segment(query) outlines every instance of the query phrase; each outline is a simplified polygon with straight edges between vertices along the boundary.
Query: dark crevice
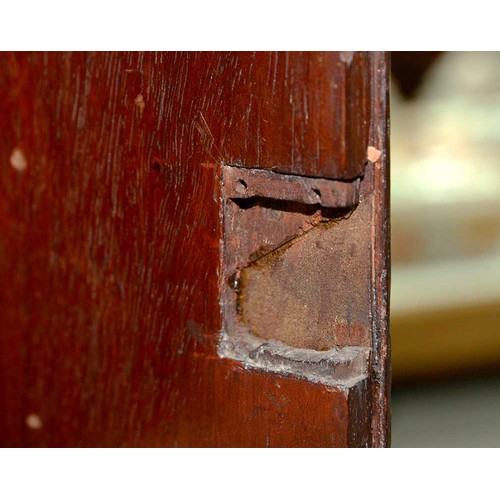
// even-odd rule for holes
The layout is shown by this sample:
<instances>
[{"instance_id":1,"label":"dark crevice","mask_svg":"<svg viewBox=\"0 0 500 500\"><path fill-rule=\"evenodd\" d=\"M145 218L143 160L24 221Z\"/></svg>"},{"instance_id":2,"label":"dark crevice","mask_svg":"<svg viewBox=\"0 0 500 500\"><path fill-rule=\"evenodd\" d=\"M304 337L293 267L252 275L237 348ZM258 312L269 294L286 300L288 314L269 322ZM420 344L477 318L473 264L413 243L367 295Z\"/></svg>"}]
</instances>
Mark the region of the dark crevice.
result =
<instances>
[{"instance_id":1,"label":"dark crevice","mask_svg":"<svg viewBox=\"0 0 500 500\"><path fill-rule=\"evenodd\" d=\"M230 198L240 209L248 209L258 206L264 208L280 211L298 213L309 216L315 215L319 210L325 219L338 219L346 217L351 212L354 207L345 208L328 208L322 207L320 203L314 204L309 204L292 201L283 200L260 197L251 197L247 198Z\"/></svg>"}]
</instances>

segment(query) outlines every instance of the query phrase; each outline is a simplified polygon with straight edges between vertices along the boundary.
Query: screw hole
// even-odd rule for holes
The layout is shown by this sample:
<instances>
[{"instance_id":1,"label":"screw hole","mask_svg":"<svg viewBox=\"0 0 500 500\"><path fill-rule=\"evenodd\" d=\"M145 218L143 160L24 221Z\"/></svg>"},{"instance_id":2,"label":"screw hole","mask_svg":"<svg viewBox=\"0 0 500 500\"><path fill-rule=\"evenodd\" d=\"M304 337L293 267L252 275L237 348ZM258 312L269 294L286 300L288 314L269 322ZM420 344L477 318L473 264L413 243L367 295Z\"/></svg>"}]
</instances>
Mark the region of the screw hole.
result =
<instances>
[{"instance_id":1,"label":"screw hole","mask_svg":"<svg viewBox=\"0 0 500 500\"><path fill-rule=\"evenodd\" d=\"M247 188L247 184L243 179L239 179L239 181L238 181L240 185L244 187L246 190Z\"/></svg>"}]
</instances>

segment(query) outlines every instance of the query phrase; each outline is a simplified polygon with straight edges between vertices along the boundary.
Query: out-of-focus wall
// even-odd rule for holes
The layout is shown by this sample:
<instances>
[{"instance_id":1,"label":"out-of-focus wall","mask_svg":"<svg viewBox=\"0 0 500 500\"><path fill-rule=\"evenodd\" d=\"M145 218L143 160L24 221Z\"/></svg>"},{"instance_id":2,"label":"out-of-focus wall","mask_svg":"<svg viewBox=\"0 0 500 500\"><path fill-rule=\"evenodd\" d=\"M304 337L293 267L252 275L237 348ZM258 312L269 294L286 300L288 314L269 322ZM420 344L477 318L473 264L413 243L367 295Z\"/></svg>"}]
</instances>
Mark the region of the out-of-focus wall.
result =
<instances>
[{"instance_id":1,"label":"out-of-focus wall","mask_svg":"<svg viewBox=\"0 0 500 500\"><path fill-rule=\"evenodd\" d=\"M391 110L392 272L391 316L393 375L395 383L429 377L444 377L455 374L500 368L500 53L457 53L442 53L427 71L412 99L403 98L397 84L393 84Z\"/></svg>"}]
</instances>

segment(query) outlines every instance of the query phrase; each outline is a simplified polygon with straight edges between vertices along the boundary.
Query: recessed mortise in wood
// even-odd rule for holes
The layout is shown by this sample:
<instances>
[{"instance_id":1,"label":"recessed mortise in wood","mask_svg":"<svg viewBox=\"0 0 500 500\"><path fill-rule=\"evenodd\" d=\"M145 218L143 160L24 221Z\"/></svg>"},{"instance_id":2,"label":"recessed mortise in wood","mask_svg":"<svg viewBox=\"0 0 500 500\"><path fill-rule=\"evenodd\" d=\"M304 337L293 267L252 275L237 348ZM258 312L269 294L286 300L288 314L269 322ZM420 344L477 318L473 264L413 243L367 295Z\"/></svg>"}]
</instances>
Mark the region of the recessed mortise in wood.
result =
<instances>
[{"instance_id":1,"label":"recessed mortise in wood","mask_svg":"<svg viewBox=\"0 0 500 500\"><path fill-rule=\"evenodd\" d=\"M360 179L345 181L281 174L266 170L223 166L222 210L224 237L222 253L222 309L224 329L221 336L219 355L243 362L246 366L289 374L330 385L350 386L366 376L370 342L370 246L365 234L365 221L369 211L360 198Z\"/></svg>"}]
</instances>

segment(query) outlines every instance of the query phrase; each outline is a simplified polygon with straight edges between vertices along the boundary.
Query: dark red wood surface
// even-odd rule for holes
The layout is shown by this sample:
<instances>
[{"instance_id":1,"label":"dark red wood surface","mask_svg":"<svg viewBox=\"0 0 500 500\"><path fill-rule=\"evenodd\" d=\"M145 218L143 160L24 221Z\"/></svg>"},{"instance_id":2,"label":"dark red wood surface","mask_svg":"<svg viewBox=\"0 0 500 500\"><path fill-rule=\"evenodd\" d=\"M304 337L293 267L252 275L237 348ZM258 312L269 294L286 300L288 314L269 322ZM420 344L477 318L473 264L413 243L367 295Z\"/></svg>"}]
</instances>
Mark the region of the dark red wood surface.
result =
<instances>
[{"instance_id":1,"label":"dark red wood surface","mask_svg":"<svg viewBox=\"0 0 500 500\"><path fill-rule=\"evenodd\" d=\"M19 53L0 55L0 284L0 443L5 446L317 446L378 445L387 444L387 384L380 379L387 372L386 317L377 317L380 324L374 343L378 397L372 422L370 389L360 387L356 405L352 394L304 381L244 369L239 363L220 359L216 352L221 324L219 299L220 169L222 163L274 169L290 173L350 179L363 173L370 134L385 155L375 177L374 230L387 218L384 187L386 154L385 111L386 96L374 99L387 72L384 57L370 54L306 53ZM387 263L376 261L373 269L378 301L387 288ZM386 233L374 250L385 252ZM372 441L371 426L380 421ZM380 69L379 83L372 77Z\"/></svg>"}]
</instances>

